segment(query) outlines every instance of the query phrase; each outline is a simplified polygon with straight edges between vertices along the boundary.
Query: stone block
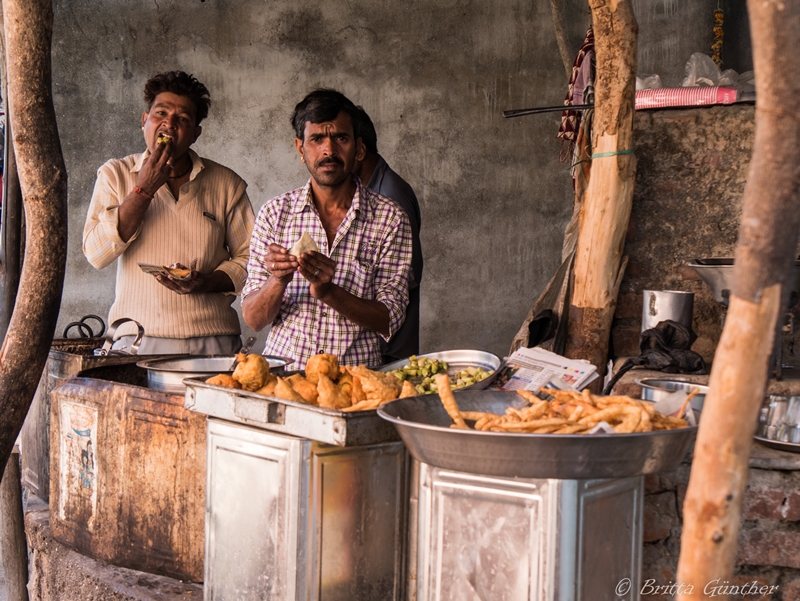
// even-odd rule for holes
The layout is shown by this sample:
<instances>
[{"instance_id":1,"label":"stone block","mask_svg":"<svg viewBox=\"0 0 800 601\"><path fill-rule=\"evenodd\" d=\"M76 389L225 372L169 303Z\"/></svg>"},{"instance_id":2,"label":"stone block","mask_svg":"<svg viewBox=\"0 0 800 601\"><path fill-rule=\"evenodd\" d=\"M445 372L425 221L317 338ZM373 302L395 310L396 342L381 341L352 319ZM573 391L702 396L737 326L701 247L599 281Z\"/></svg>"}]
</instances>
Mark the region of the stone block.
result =
<instances>
[{"instance_id":1,"label":"stone block","mask_svg":"<svg viewBox=\"0 0 800 601\"><path fill-rule=\"evenodd\" d=\"M763 520L752 522L745 522L740 533L736 563L740 565L776 566L800 569L800 532L793 528L788 528L785 522L775 522Z\"/></svg>"},{"instance_id":2,"label":"stone block","mask_svg":"<svg viewBox=\"0 0 800 601\"><path fill-rule=\"evenodd\" d=\"M657 494L645 495L643 521L643 541L648 542L663 540L669 537L672 529L681 525L677 513L676 500L674 491Z\"/></svg>"},{"instance_id":3,"label":"stone block","mask_svg":"<svg viewBox=\"0 0 800 601\"><path fill-rule=\"evenodd\" d=\"M800 476L795 472L786 472L751 469L748 485L743 499L742 518L746 520L761 519L783 520L791 522L800 521Z\"/></svg>"}]
</instances>

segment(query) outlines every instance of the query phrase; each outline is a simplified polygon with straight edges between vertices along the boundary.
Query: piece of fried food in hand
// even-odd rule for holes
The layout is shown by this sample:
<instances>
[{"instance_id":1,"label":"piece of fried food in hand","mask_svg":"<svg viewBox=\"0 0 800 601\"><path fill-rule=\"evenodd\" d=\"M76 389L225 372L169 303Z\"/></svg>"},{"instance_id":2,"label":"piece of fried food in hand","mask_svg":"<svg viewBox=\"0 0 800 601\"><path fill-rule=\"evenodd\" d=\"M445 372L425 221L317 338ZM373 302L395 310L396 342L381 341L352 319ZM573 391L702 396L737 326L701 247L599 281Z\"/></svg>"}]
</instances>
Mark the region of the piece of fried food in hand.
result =
<instances>
[{"instance_id":1,"label":"piece of fried food in hand","mask_svg":"<svg viewBox=\"0 0 800 601\"><path fill-rule=\"evenodd\" d=\"M301 377L290 382L294 391L299 394L310 404L317 404L318 400L318 390L316 385L307 379Z\"/></svg>"},{"instance_id":2,"label":"piece of fried food in hand","mask_svg":"<svg viewBox=\"0 0 800 601\"><path fill-rule=\"evenodd\" d=\"M226 387L230 388L241 389L240 383L227 374L218 374L220 375L213 376L207 379L206 383L214 385Z\"/></svg>"},{"instance_id":3,"label":"piece of fried food in hand","mask_svg":"<svg viewBox=\"0 0 800 601\"><path fill-rule=\"evenodd\" d=\"M460 411L450 387L450 381L449 376L445 373L440 373L435 376L435 381L440 399L446 410L449 415L458 429L469 429L461 415Z\"/></svg>"},{"instance_id":4,"label":"piece of fried food in hand","mask_svg":"<svg viewBox=\"0 0 800 601\"><path fill-rule=\"evenodd\" d=\"M319 381L317 386L318 394L318 403L320 407L335 409L342 409L352 406L351 396L339 387L329 378L324 374L319 374Z\"/></svg>"},{"instance_id":5,"label":"piece of fried food in hand","mask_svg":"<svg viewBox=\"0 0 800 601\"><path fill-rule=\"evenodd\" d=\"M274 396L286 400L307 404L306 400L297 392L292 387L287 381L280 377L277 377L277 383L274 390Z\"/></svg>"},{"instance_id":6,"label":"piece of fried food in hand","mask_svg":"<svg viewBox=\"0 0 800 601\"><path fill-rule=\"evenodd\" d=\"M418 392L414 386L410 381L406 380L403 384L400 394L398 398L405 398L409 397L418 396Z\"/></svg>"},{"instance_id":7,"label":"piece of fried food in hand","mask_svg":"<svg viewBox=\"0 0 800 601\"><path fill-rule=\"evenodd\" d=\"M235 356L238 362L233 374L233 378L239 382L244 390L255 391L261 388L267 383L270 367L268 362L262 355L256 354L251 354L245 355L240 353Z\"/></svg>"},{"instance_id":8,"label":"piece of fried food in hand","mask_svg":"<svg viewBox=\"0 0 800 601\"><path fill-rule=\"evenodd\" d=\"M361 387L367 400L378 401L381 403L397 399L402 389L402 382L393 375L370 370L364 366L350 367L350 373L359 379Z\"/></svg>"},{"instance_id":9,"label":"piece of fried food in hand","mask_svg":"<svg viewBox=\"0 0 800 601\"><path fill-rule=\"evenodd\" d=\"M319 378L319 374L324 374L332 380L336 380L340 374L340 370L338 360L336 356L331 354L319 354L311 357L308 361L305 368L306 378L314 384L318 384Z\"/></svg>"}]
</instances>

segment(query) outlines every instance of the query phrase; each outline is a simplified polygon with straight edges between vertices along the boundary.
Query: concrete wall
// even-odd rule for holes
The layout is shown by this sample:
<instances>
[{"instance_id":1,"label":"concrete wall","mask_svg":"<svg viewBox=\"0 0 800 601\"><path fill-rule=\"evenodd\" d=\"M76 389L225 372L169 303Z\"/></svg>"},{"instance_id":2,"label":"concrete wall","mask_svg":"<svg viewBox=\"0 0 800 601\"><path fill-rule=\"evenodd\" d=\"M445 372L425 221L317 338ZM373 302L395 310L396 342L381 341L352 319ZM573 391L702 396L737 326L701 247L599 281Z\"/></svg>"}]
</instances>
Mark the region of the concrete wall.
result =
<instances>
[{"instance_id":1,"label":"concrete wall","mask_svg":"<svg viewBox=\"0 0 800 601\"><path fill-rule=\"evenodd\" d=\"M53 55L56 111L69 179L70 226L69 261L59 327L87 313L106 315L113 298L114 267L96 272L81 253L81 234L97 167L107 159L143 150L140 126L142 84L155 72L177 68L193 73L211 89L213 105L196 148L200 154L230 166L248 181L250 197L256 210L269 198L305 183L308 174L295 155L288 119L295 103L316 86L335 86L368 110L377 126L381 154L415 188L422 208L422 244L426 264L422 287L421 351L474 346L504 355L528 309L558 265L564 227L571 211L571 184L566 167L558 162L558 113L503 120L504 109L557 104L563 99L566 83L553 32L549 2L542 0L436 0L403 2L278 0L274 2L203 0L55 0ZM590 20L586 3L567 0L571 41L576 52ZM655 69L678 56L682 65L696 45L695 33L679 31L679 49L653 64ZM653 44L642 38L642 53Z\"/></svg>"}]
</instances>

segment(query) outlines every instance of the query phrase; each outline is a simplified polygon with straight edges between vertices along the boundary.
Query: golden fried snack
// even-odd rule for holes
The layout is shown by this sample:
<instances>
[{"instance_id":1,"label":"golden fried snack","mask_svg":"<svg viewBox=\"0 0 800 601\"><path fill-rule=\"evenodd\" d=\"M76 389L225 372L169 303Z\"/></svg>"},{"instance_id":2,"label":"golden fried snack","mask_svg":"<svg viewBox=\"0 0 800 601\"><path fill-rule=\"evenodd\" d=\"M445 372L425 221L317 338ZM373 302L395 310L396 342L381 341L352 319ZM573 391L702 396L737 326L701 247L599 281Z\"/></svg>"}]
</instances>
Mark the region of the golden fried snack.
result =
<instances>
[{"instance_id":1,"label":"golden fried snack","mask_svg":"<svg viewBox=\"0 0 800 601\"><path fill-rule=\"evenodd\" d=\"M366 400L366 395L361 384L361 380L358 376L352 375L352 381L353 383L351 393L351 400L354 405L358 403Z\"/></svg>"},{"instance_id":2,"label":"golden fried snack","mask_svg":"<svg viewBox=\"0 0 800 601\"><path fill-rule=\"evenodd\" d=\"M517 394L521 396L528 401L533 404L540 402L543 399L541 399L531 392L526 390L517 390Z\"/></svg>"},{"instance_id":3,"label":"golden fried snack","mask_svg":"<svg viewBox=\"0 0 800 601\"><path fill-rule=\"evenodd\" d=\"M458 429L469 429L461 414L451 389L449 376L445 373L435 375L435 381L440 399L447 412Z\"/></svg>"},{"instance_id":4,"label":"golden fried snack","mask_svg":"<svg viewBox=\"0 0 800 601\"><path fill-rule=\"evenodd\" d=\"M351 399L350 395L340 388L329 378L324 374L319 374L319 381L317 386L318 394L318 403L320 407L335 409L343 409L351 406Z\"/></svg>"},{"instance_id":5,"label":"golden fried snack","mask_svg":"<svg viewBox=\"0 0 800 601\"><path fill-rule=\"evenodd\" d=\"M340 389L352 399L353 380L353 376L344 368L340 368L341 372L339 378L335 383Z\"/></svg>"},{"instance_id":6,"label":"golden fried snack","mask_svg":"<svg viewBox=\"0 0 800 601\"><path fill-rule=\"evenodd\" d=\"M230 388L241 389L240 383L227 374L218 374L220 375L213 376L207 379L206 383L214 385L226 387Z\"/></svg>"},{"instance_id":7,"label":"golden fried snack","mask_svg":"<svg viewBox=\"0 0 800 601\"><path fill-rule=\"evenodd\" d=\"M340 371L337 357L331 354L320 354L311 357L308 361L305 368L306 378L314 384L318 384L319 378L319 374L324 374L332 380L336 380L339 377Z\"/></svg>"},{"instance_id":8,"label":"golden fried snack","mask_svg":"<svg viewBox=\"0 0 800 601\"><path fill-rule=\"evenodd\" d=\"M418 396L418 392L414 386L410 381L406 380L403 384L400 394L398 398L405 398L409 397Z\"/></svg>"},{"instance_id":9,"label":"golden fried snack","mask_svg":"<svg viewBox=\"0 0 800 601\"><path fill-rule=\"evenodd\" d=\"M307 404L304 398L297 393L287 381L280 377L277 377L277 383L274 390L274 396L283 399Z\"/></svg>"},{"instance_id":10,"label":"golden fried snack","mask_svg":"<svg viewBox=\"0 0 800 601\"><path fill-rule=\"evenodd\" d=\"M171 141L172 137L162 132L160 133L159 133L156 140L158 144L165 144Z\"/></svg>"},{"instance_id":11,"label":"golden fried snack","mask_svg":"<svg viewBox=\"0 0 800 601\"><path fill-rule=\"evenodd\" d=\"M385 373L372 371L363 366L349 368L351 374L360 381L360 385L364 393L366 400L377 401L381 403L397 399L402 389L402 383L395 376Z\"/></svg>"},{"instance_id":12,"label":"golden fried snack","mask_svg":"<svg viewBox=\"0 0 800 601\"><path fill-rule=\"evenodd\" d=\"M278 381L277 377L270 373L270 380L261 388L254 392L260 394L270 396L274 396L274 392L277 385Z\"/></svg>"},{"instance_id":13,"label":"golden fried snack","mask_svg":"<svg viewBox=\"0 0 800 601\"><path fill-rule=\"evenodd\" d=\"M187 278L191 273L191 269L187 269L175 267L168 267L165 268L168 273L174 277L181 279Z\"/></svg>"},{"instance_id":14,"label":"golden fried snack","mask_svg":"<svg viewBox=\"0 0 800 601\"><path fill-rule=\"evenodd\" d=\"M263 356L258 354L251 354L245 355L240 353L235 356L238 362L233 374L233 378L239 382L244 390L255 391L263 387L267 382L267 378L269 374L269 364Z\"/></svg>"},{"instance_id":15,"label":"golden fried snack","mask_svg":"<svg viewBox=\"0 0 800 601\"><path fill-rule=\"evenodd\" d=\"M551 397L551 401L542 401L528 394L518 393L534 404L523 409L507 408L504 415L485 414L480 412L461 413L462 417L469 419L476 418L474 426L476 430L500 432L573 434L588 432L602 421L606 422L618 433L646 432L687 427L685 420L660 414L651 403L621 396L596 397L587 390L581 392L540 389Z\"/></svg>"},{"instance_id":16,"label":"golden fried snack","mask_svg":"<svg viewBox=\"0 0 800 601\"><path fill-rule=\"evenodd\" d=\"M307 403L312 404L317 404L319 393L316 385L307 379L301 377L297 379L291 380L291 386L295 392L302 396Z\"/></svg>"}]
</instances>

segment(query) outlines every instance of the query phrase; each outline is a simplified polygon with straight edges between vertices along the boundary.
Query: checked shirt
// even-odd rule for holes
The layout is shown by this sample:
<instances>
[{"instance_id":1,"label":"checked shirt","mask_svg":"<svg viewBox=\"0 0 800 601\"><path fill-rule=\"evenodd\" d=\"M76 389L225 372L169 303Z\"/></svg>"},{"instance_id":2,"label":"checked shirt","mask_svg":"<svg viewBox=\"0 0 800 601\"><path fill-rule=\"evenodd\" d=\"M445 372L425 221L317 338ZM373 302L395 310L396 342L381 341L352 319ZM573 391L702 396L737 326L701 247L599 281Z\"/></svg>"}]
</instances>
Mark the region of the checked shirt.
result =
<instances>
[{"instance_id":1,"label":"checked shirt","mask_svg":"<svg viewBox=\"0 0 800 601\"><path fill-rule=\"evenodd\" d=\"M390 338L403 323L408 302L408 283L412 253L411 230L407 216L396 204L362 186L358 178L353 178L357 187L351 206L336 233L333 244L329 246L326 234L311 197L310 181L304 186L268 201L259 211L251 239L247 281L242 293L243 299L263 286L271 275L265 257L271 242L289 249L306 231L312 237L322 253L337 262L333 283L359 298L381 302L388 308L390 316ZM381 364L380 334L357 325L310 295L309 283L297 272L285 290L281 307L269 333L264 354L294 358L293 369L302 369L313 354L328 353L336 355L342 365L363 365L376 366Z\"/></svg>"}]
</instances>

